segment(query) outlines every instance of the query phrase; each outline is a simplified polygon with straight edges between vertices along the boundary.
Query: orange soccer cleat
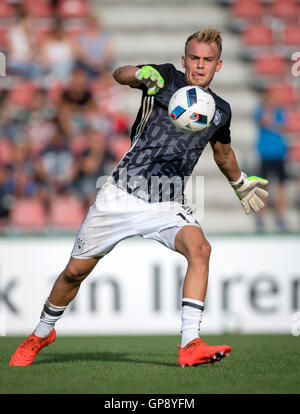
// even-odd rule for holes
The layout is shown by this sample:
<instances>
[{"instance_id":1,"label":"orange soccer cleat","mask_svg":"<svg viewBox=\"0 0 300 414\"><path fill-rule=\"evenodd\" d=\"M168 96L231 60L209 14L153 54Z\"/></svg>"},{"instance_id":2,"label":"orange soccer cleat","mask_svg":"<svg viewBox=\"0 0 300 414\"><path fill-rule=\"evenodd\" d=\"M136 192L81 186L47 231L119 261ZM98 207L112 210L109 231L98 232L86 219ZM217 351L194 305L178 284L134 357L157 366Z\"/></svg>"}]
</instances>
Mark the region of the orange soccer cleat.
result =
<instances>
[{"instance_id":1,"label":"orange soccer cleat","mask_svg":"<svg viewBox=\"0 0 300 414\"><path fill-rule=\"evenodd\" d=\"M19 346L13 355L10 361L10 366L26 366L31 364L34 360L40 350L51 343L56 340L56 332L54 328L53 328L49 335L45 338L41 338L37 336L33 333L23 342Z\"/></svg>"},{"instance_id":2,"label":"orange soccer cleat","mask_svg":"<svg viewBox=\"0 0 300 414\"><path fill-rule=\"evenodd\" d=\"M213 363L222 360L224 357L229 355L231 351L231 347L227 345L212 346L206 345L201 338L196 338L188 343L185 347L180 347L178 344L179 351L178 360L178 364L183 367L186 366L196 366L200 364Z\"/></svg>"}]
</instances>

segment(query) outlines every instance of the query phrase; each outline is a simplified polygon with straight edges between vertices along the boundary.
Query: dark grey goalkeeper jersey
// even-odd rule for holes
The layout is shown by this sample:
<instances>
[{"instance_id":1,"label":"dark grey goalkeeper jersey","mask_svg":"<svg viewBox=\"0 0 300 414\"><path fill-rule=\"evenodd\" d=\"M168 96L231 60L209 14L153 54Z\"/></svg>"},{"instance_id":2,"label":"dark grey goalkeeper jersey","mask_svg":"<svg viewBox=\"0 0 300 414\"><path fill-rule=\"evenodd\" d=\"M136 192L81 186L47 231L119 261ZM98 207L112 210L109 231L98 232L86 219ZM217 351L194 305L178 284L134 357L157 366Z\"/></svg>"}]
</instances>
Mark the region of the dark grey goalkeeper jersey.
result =
<instances>
[{"instance_id":1,"label":"dark grey goalkeeper jersey","mask_svg":"<svg viewBox=\"0 0 300 414\"><path fill-rule=\"evenodd\" d=\"M138 88L142 90L141 105L131 131L131 137L132 145L113 172L111 181L131 194L150 202L177 201L185 204L184 189L187 178L191 176L193 170L203 150L209 141L219 141L223 143L231 143L230 132L231 110L229 104L210 90L209 91L215 99L216 107L216 113L212 124L204 131L194 134L185 133L176 128L171 122L168 115L168 106L171 96L180 88L188 85L183 72L179 71L170 63L159 65L150 64L160 73L164 80L164 87L154 96L147 95L147 88L142 83Z\"/></svg>"}]
</instances>

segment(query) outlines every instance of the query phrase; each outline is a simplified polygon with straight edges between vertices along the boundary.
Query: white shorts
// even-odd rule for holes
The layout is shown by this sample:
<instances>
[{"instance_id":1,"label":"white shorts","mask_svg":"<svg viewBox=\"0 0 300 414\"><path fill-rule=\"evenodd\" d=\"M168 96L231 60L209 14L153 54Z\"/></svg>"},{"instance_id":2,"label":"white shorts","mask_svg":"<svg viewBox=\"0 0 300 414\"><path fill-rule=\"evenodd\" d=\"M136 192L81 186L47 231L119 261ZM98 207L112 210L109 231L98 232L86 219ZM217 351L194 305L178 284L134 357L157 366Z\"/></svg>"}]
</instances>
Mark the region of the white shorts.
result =
<instances>
[{"instance_id":1,"label":"white shorts","mask_svg":"<svg viewBox=\"0 0 300 414\"><path fill-rule=\"evenodd\" d=\"M110 183L106 182L98 192L95 201L90 207L77 235L71 255L72 257L80 259L86 259L94 257L102 257L112 250L121 240L135 236L140 236L147 239L153 239L158 241L170 249L175 250L174 241L178 230L187 225L195 225L201 227L197 221L181 204L173 202L149 203L132 195Z\"/></svg>"}]
</instances>

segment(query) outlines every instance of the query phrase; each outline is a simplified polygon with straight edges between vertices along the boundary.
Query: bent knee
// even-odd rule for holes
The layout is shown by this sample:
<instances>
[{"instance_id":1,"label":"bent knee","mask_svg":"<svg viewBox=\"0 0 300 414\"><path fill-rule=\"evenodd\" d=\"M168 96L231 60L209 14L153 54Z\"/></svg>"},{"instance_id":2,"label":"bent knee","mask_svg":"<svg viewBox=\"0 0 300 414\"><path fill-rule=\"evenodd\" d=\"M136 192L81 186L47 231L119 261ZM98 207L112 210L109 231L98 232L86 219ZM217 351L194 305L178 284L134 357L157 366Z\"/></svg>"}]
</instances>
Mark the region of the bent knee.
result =
<instances>
[{"instance_id":1,"label":"bent knee","mask_svg":"<svg viewBox=\"0 0 300 414\"><path fill-rule=\"evenodd\" d=\"M188 260L202 260L208 261L210 257L212 248L211 247L210 243L206 240L200 243L196 243L195 245L189 247L187 257Z\"/></svg>"},{"instance_id":2,"label":"bent knee","mask_svg":"<svg viewBox=\"0 0 300 414\"><path fill-rule=\"evenodd\" d=\"M68 265L64 270L62 273L62 276L65 282L72 284L79 284L87 277L88 273L84 272L77 268L75 267L77 266Z\"/></svg>"},{"instance_id":3,"label":"bent knee","mask_svg":"<svg viewBox=\"0 0 300 414\"><path fill-rule=\"evenodd\" d=\"M71 258L69 262L60 276L62 277L65 282L75 284L80 284L91 272L94 268L98 262L100 258L98 257L88 259L79 259Z\"/></svg>"}]
</instances>

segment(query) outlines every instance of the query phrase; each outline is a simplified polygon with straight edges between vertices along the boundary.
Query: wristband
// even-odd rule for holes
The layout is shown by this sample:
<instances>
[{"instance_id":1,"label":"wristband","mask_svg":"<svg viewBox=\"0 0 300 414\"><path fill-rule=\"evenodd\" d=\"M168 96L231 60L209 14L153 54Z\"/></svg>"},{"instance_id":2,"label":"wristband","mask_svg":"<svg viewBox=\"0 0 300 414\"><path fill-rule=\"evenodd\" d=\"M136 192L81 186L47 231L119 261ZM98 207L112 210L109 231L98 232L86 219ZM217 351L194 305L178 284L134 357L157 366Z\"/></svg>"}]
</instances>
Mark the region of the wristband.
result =
<instances>
[{"instance_id":1,"label":"wristband","mask_svg":"<svg viewBox=\"0 0 300 414\"><path fill-rule=\"evenodd\" d=\"M229 181L229 184L235 189L237 189L240 188L243 184L244 186L245 180L247 180L247 175L245 173L241 172L241 175L239 179L235 181Z\"/></svg>"}]
</instances>

